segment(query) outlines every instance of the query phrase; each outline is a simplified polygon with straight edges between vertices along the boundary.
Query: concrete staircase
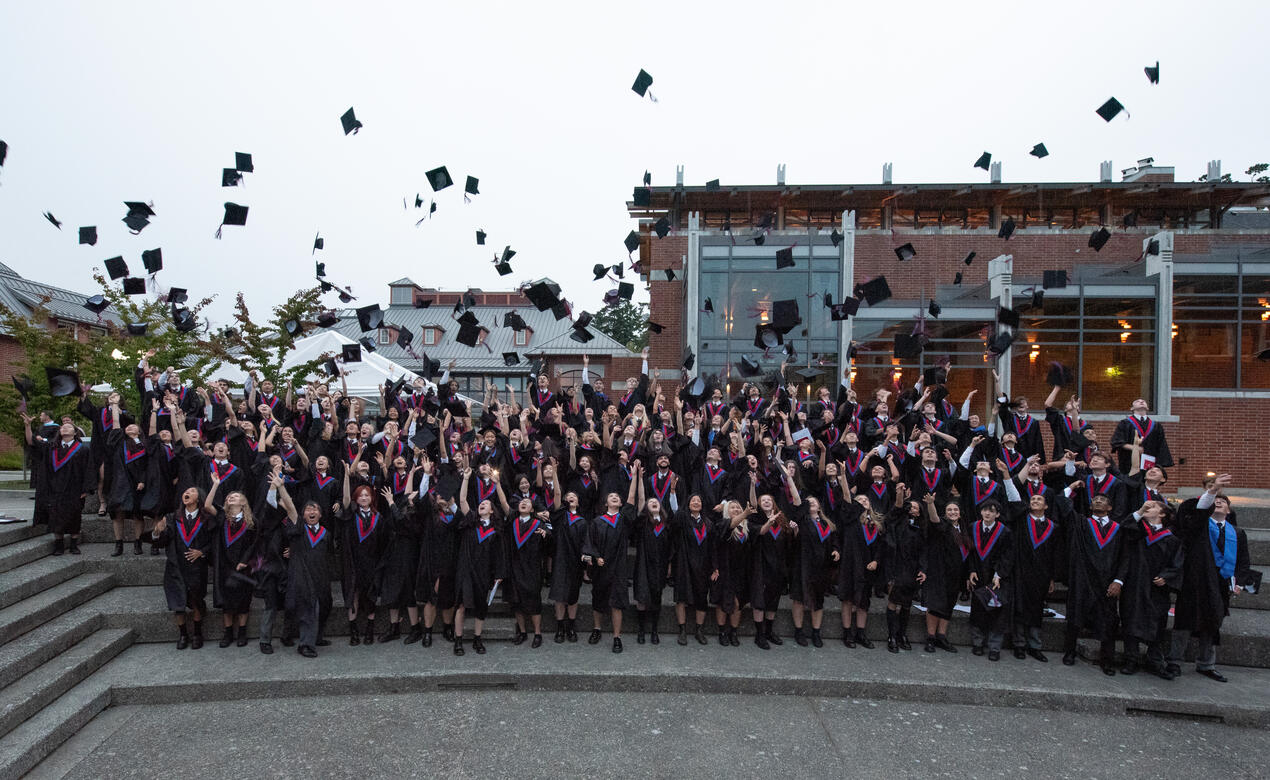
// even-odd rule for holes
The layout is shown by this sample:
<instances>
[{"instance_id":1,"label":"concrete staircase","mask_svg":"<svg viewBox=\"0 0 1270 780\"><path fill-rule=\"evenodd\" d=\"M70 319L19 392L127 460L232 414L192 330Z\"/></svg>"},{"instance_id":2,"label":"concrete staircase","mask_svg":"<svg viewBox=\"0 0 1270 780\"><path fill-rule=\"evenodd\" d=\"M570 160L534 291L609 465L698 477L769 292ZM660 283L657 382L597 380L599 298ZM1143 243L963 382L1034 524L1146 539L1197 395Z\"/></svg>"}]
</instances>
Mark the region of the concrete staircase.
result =
<instances>
[{"instance_id":1,"label":"concrete staircase","mask_svg":"<svg viewBox=\"0 0 1270 780\"><path fill-rule=\"evenodd\" d=\"M0 526L0 778L20 777L115 701L117 686L108 673L95 673L135 643L173 643L177 635L161 589L164 559L148 553L136 557L128 544L122 557L112 558L109 522L86 515L81 556L51 556L50 538L25 525ZM1219 657L1223 665L1270 669L1270 593L1235 597ZM199 666L217 666L233 654L251 667L267 662L256 649L258 607L248 623L252 644L245 648L218 649L219 615L211 614L204 627L209 644L199 651L187 650L179 658L200 659ZM1239 506L1239 524L1247 531L1253 567L1270 570L1270 506ZM488 640L510 639L515 625L505 604L494 604L484 634ZM835 598L827 600L824 631L828 651L840 650L840 615ZM334 607L327 629L339 645L347 630L337 586ZM675 623L672 608L663 607L660 625L666 652L684 650L674 646ZM968 616L958 612L949 633L954 644L969 644ZM1047 620L1043 634L1046 649L1061 649L1062 621ZM877 599L868 632L876 642L886 637ZM548 642L539 652L550 655L555 623L545 603L544 631ZM793 632L787 602L776 618L778 631L787 637ZM914 609L909 637L924 637L923 615ZM578 624L584 636L592 623L588 605L579 607ZM438 646L419 652L449 656L448 647L438 640ZM624 634L634 634L634 614L628 615ZM712 612L707 619L711 645L715 643ZM752 634L749 618L742 622L742 634ZM387 620L387 609L379 611L381 630ZM277 653L294 656L275 641ZM0 503L0 509L12 511L12 501ZM1062 612L1061 592L1053 607ZM147 652L161 651L157 644Z\"/></svg>"}]
</instances>

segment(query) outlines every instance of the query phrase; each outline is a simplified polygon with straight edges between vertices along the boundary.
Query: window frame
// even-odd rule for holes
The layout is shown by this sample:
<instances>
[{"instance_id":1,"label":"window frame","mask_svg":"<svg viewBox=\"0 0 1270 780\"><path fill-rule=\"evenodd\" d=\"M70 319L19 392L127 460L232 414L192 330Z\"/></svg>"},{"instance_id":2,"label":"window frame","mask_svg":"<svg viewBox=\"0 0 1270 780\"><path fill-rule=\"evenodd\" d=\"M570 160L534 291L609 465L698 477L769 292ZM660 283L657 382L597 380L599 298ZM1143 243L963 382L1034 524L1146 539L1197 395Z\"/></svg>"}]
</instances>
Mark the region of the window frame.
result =
<instances>
[{"instance_id":1,"label":"window frame","mask_svg":"<svg viewBox=\"0 0 1270 780\"><path fill-rule=\"evenodd\" d=\"M1270 298L1270 293L1261 293L1248 290L1252 282L1264 280L1270 273L1270 263L1237 259L1232 261L1175 263L1174 274L1173 309L1172 325L1226 325L1234 327L1234 380L1232 386L1181 386L1172 380L1172 365L1170 369L1171 389L1190 393L1199 392L1263 392L1270 390L1270 386L1245 386L1245 330L1267 322L1256 314L1257 310L1244 299ZM1187 305L1187 301L1179 302L1177 288L1194 277L1234 279L1233 292L1182 293L1185 297L1210 299L1214 305ZM1173 358L1174 364L1181 358L1175 349ZM1179 312L1191 315L1179 317Z\"/></svg>"}]
</instances>

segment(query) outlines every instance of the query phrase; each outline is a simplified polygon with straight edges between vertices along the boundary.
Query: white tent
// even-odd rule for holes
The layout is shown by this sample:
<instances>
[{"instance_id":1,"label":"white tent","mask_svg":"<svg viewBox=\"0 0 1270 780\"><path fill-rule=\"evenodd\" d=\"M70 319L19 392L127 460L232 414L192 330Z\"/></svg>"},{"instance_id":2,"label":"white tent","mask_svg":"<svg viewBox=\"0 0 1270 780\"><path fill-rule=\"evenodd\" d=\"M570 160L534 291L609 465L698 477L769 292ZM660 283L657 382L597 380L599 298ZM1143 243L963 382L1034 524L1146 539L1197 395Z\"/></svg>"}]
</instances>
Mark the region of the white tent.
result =
<instances>
[{"instance_id":1,"label":"white tent","mask_svg":"<svg viewBox=\"0 0 1270 780\"><path fill-rule=\"evenodd\" d=\"M408 383L413 382L418 375L377 353L371 353L363 348L361 363L342 363L342 368L346 373L345 380L350 395L372 400L376 399L381 385L389 383L405 375ZM296 341L293 350L289 352L284 363L284 368L290 368L320 358L324 355L339 357L344 345L358 343L333 330L324 330ZM246 374L235 365L224 363L214 375L216 379L226 378L232 385L241 386L248 380ZM331 387L338 387L338 380L334 380ZM307 379L318 379L317 375L310 375Z\"/></svg>"}]
</instances>

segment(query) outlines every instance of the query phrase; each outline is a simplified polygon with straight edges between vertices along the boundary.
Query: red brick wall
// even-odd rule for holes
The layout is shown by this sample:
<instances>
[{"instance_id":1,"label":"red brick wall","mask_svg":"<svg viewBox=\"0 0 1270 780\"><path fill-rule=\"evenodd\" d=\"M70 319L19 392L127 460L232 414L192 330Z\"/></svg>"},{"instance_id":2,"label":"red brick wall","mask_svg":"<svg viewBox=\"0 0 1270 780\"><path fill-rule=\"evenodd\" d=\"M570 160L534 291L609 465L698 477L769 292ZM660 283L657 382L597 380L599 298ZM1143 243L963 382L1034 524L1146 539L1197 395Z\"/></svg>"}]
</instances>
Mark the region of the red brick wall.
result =
<instances>
[{"instance_id":1,"label":"red brick wall","mask_svg":"<svg viewBox=\"0 0 1270 780\"><path fill-rule=\"evenodd\" d=\"M684 283L683 259L688 249L687 235L670 235L662 239L646 237L641 250L641 267L656 272L669 268L676 272L675 281L666 281L663 273L651 273L650 319L664 327L663 334L649 333L650 368L660 368L664 375L673 374L676 378L685 358Z\"/></svg>"},{"instance_id":2,"label":"red brick wall","mask_svg":"<svg viewBox=\"0 0 1270 780\"><path fill-rule=\"evenodd\" d=\"M1270 413L1270 399L1196 398L1174 398L1172 402L1173 413L1182 418L1180 422L1167 426L1167 436L1174 459L1186 458L1186 464L1170 470L1170 481L1175 485L1198 485L1205 472L1229 473L1234 476L1236 486L1263 488L1270 483L1270 455L1260 443L1264 427L1264 421Z\"/></svg>"}]
</instances>

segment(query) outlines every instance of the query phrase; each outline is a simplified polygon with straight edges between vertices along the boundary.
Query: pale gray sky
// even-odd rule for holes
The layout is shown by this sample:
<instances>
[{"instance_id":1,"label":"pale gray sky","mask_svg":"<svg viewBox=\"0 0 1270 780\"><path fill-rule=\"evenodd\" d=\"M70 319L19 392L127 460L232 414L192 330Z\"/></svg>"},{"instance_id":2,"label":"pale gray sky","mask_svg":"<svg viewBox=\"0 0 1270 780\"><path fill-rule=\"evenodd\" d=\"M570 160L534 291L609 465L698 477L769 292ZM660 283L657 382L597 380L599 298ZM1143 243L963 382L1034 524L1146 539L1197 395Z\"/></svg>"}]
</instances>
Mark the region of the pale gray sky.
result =
<instances>
[{"instance_id":1,"label":"pale gray sky","mask_svg":"<svg viewBox=\"0 0 1270 780\"><path fill-rule=\"evenodd\" d=\"M774 184L777 163L787 163L789 184L879 182L882 162L892 161L897 182L987 181L971 164L984 149L1003 162L1005 181L1090 181L1105 158L1120 169L1147 155L1192 180L1216 157L1239 179L1249 164L1270 159L1266 39L1270 5L1258 2L902 3L338 3L279 2L9 3L0 22L0 135L11 147L0 177L0 259L28 277L91 291L90 268L119 253L139 272L141 250L162 246L166 266L160 282L220 295L210 313L223 321L239 288L261 314L312 277L311 239L321 229L328 272L368 302L387 303L386 282L405 275L426 286L500 288L506 282L551 275L579 307L595 309L607 284L591 282L590 265L625 259L621 241L632 226L623 205L647 168L656 184L674 183L676 163L686 165L686 183ZM444 163L458 185L441 193L437 215L416 229L420 211L402 209L402 197L429 192L423 172ZM121 224L125 200L153 200L158 216L139 237ZM220 188L220 174L238 151L253 153L256 170L241 188ZM249 223L213 239L226 200L250 206ZM514 275L501 281L487 260L507 243L517 251ZM1132 114L1106 125L1093 110L1114 94ZM656 105L629 91L640 67L653 74ZM351 104L366 128L343 137L338 118ZM466 174L479 176L482 195L464 205L460 188ZM99 226L97 247L76 245L79 225ZM1141 68L1159 59L1163 80L1151 87ZM1040 140L1052 154L1042 161L1026 154ZM47 209L65 223L60 233L40 216ZM489 233L488 249L474 245L478 226Z\"/></svg>"}]
</instances>

